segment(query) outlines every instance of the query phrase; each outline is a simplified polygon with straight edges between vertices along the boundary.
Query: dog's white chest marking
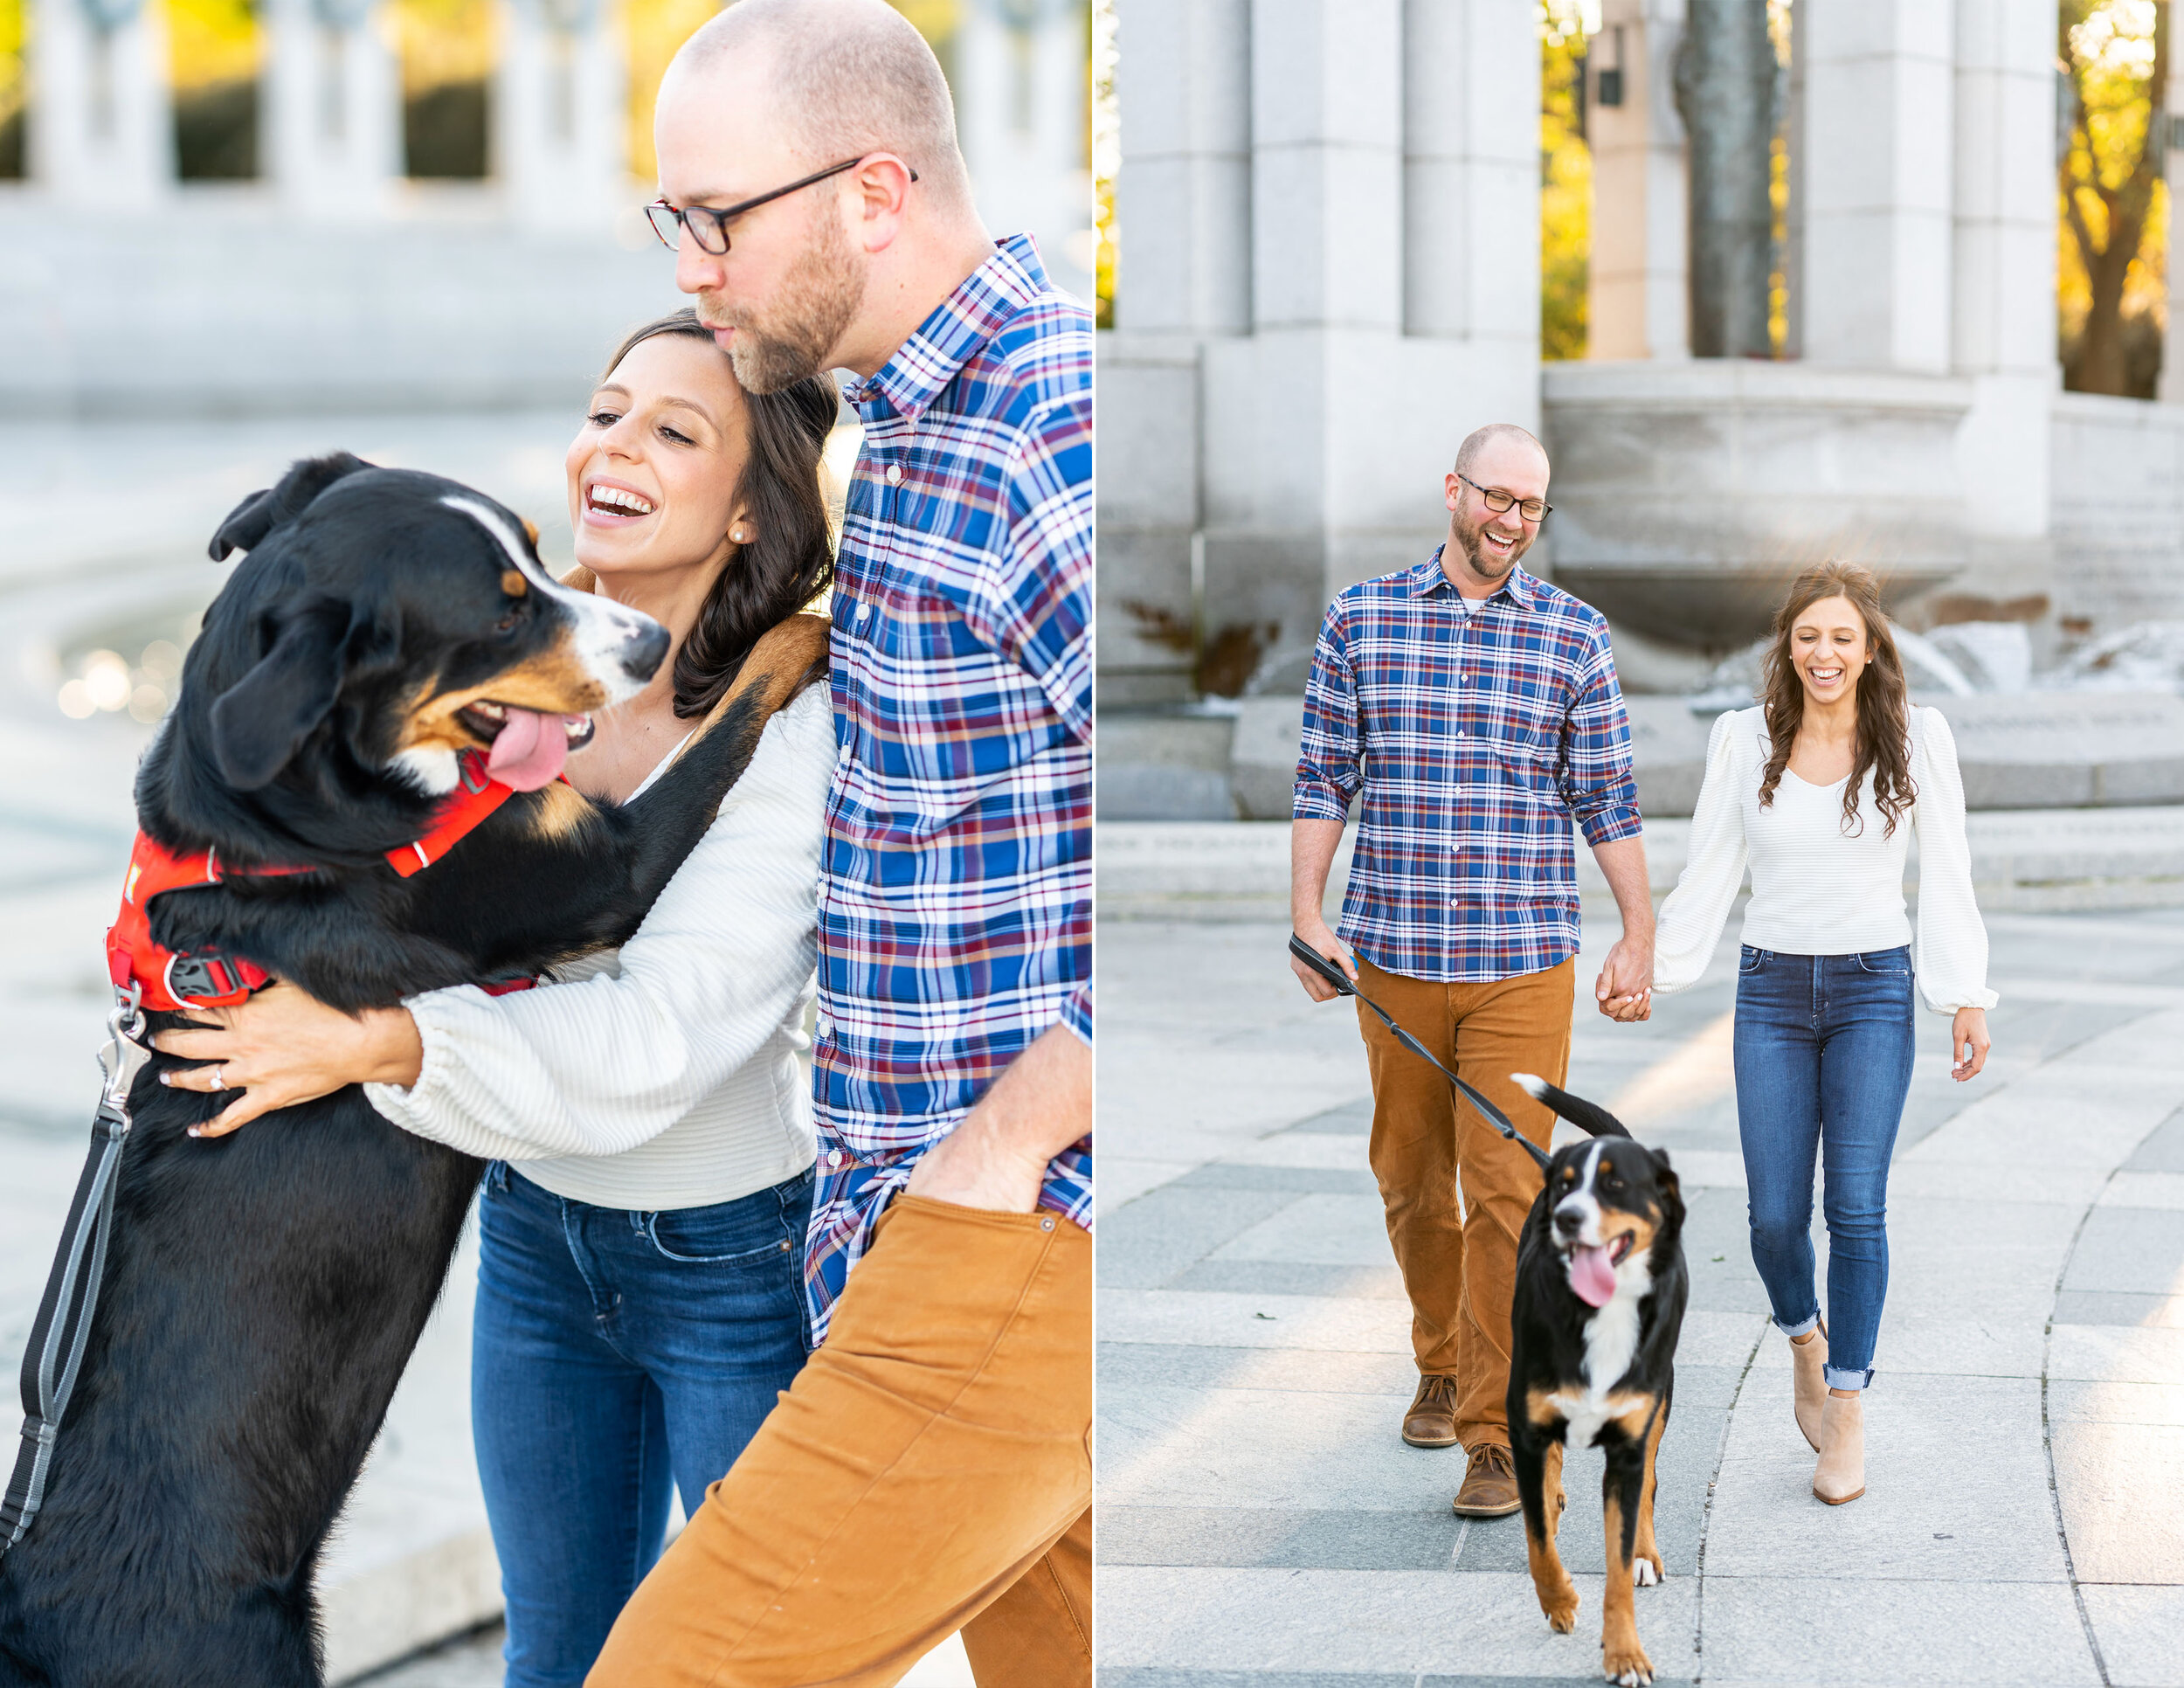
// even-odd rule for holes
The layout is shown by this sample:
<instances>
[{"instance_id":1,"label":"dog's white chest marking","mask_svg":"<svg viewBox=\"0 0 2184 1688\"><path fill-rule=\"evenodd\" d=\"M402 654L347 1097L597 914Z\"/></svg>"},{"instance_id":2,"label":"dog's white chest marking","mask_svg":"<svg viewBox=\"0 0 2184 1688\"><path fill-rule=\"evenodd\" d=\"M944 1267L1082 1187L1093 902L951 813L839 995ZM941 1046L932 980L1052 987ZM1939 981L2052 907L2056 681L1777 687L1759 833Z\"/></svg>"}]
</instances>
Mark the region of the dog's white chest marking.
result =
<instances>
[{"instance_id":1,"label":"dog's white chest marking","mask_svg":"<svg viewBox=\"0 0 2184 1688\"><path fill-rule=\"evenodd\" d=\"M1585 1353L1580 1367L1586 1384L1584 1390L1561 1390L1548 1398L1566 1422L1566 1445L1588 1447L1606 1422L1622 1410L1610 1401L1612 1393L1632 1363L1639 1339L1641 1304L1652 1288L1648 1255L1636 1250L1614 1269L1616 1290L1608 1301L1594 1311L1585 1325ZM1592 1187L1601 1154L1597 1143L1587 1159L1578 1188L1559 1206L1581 1202L1588 1211L1588 1231L1597 1237L1600 1208Z\"/></svg>"}]
</instances>

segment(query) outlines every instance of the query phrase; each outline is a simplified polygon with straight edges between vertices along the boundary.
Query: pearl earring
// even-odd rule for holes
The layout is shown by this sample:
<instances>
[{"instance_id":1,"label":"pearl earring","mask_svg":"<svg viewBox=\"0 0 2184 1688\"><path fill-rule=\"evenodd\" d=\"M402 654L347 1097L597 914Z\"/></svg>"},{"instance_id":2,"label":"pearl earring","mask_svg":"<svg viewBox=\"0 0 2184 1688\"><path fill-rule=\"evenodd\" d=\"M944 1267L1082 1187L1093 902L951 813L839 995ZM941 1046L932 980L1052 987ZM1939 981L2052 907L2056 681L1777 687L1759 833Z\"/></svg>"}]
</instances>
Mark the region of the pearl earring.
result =
<instances>
[{"instance_id":1,"label":"pearl earring","mask_svg":"<svg viewBox=\"0 0 2184 1688\"><path fill-rule=\"evenodd\" d=\"M729 536L732 542L740 544L746 543L747 536L744 529L739 526L731 529Z\"/></svg>"}]
</instances>

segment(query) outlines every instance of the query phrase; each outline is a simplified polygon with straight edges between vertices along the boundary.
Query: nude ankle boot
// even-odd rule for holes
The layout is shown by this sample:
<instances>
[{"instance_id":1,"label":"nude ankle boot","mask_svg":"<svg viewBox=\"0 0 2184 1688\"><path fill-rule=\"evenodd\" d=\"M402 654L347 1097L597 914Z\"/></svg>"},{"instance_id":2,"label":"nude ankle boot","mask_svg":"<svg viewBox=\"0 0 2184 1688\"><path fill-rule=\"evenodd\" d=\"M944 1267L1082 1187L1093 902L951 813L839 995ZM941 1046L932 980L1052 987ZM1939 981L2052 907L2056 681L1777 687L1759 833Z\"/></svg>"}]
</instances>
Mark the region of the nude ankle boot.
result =
<instances>
[{"instance_id":1,"label":"nude ankle boot","mask_svg":"<svg viewBox=\"0 0 2184 1688\"><path fill-rule=\"evenodd\" d=\"M1829 1393L1825 1398L1820 1427L1819 1456L1812 1484L1814 1494L1829 1505L1839 1505L1858 1498L1865 1492L1862 1395L1839 1396Z\"/></svg>"},{"instance_id":2,"label":"nude ankle boot","mask_svg":"<svg viewBox=\"0 0 2184 1688\"><path fill-rule=\"evenodd\" d=\"M1790 1344L1794 1366L1794 1412L1798 1426L1809 1445L1818 1451L1823 1402L1828 1394L1824 1369L1828 1350L1824 1325L1816 1325L1810 1339L1801 1344L1793 1339Z\"/></svg>"}]
</instances>

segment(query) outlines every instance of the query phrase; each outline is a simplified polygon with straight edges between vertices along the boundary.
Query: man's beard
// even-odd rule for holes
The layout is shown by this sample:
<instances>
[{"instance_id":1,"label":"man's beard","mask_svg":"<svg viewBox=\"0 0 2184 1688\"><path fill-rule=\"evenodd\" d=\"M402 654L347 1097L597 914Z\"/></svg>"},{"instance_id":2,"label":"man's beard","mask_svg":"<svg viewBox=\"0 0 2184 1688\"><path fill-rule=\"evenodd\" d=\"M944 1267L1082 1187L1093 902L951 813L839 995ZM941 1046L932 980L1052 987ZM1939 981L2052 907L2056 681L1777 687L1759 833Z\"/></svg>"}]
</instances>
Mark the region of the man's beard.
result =
<instances>
[{"instance_id":1,"label":"man's beard","mask_svg":"<svg viewBox=\"0 0 2184 1688\"><path fill-rule=\"evenodd\" d=\"M761 324L752 311L730 309L717 295L700 295L699 318L709 327L734 329L729 349L734 373L745 391L757 394L774 393L823 371L861 307L866 279L830 203L818 216L819 232L792 262L778 294L782 304L778 319Z\"/></svg>"},{"instance_id":2,"label":"man's beard","mask_svg":"<svg viewBox=\"0 0 2184 1688\"><path fill-rule=\"evenodd\" d=\"M1488 552L1482 537L1489 517L1482 508L1475 522L1458 515L1455 523L1455 536L1474 578L1485 582L1498 582L1512 571L1516 563L1529 550L1532 536L1521 530L1506 559Z\"/></svg>"}]
</instances>

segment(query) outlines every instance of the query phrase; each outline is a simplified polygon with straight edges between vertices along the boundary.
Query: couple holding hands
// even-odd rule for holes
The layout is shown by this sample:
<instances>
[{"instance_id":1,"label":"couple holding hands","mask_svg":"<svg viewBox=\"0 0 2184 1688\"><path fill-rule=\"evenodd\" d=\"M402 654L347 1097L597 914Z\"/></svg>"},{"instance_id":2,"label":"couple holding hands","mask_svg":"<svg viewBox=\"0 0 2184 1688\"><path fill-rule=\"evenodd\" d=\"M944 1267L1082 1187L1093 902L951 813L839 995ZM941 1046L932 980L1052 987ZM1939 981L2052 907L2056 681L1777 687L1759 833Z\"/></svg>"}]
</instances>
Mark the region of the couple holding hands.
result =
<instances>
[{"instance_id":1,"label":"couple holding hands","mask_svg":"<svg viewBox=\"0 0 2184 1688\"><path fill-rule=\"evenodd\" d=\"M1554 1117L1510 1079L1518 1071L1566 1079L1580 924L1571 823L1580 827L1616 899L1623 927L1593 986L1600 1012L1623 1024L1648 1019L1654 994L1687 988L1704 973L1750 866L1734 1019L1735 1083L1755 1263L1793 1354L1797 1424L1816 1452L1814 1493L1841 1505L1865 1491L1862 1393L1870 1385L1887 1277L1886 1180L1914 1059L1914 982L1932 1008L1952 1014L1952 1076L1975 1077L1988 1053L1986 936L1973 896L1962 782L1948 725L1937 709L1915 706L1873 575L1835 561L1801 572L1776 613L1759 704L1715 721L1683 876L1655 918L1648 890L1626 711L1602 616L1519 565L1551 508L1546 450L1523 428L1493 424L1465 439L1446 481L1447 541L1417 567L1350 588L1327 612L1308 686L1292 826L1293 930L1544 1147ZM1361 1007L1375 1105L1368 1152L1409 1302L1420 1383L1401 1429L1408 1443L1467 1450L1456 1512L1492 1519L1519 1509L1505 1409L1517 1237L1538 1188L1537 1169ZM1336 931L1321 912L1328 876L1353 802L1358 835ZM1821 1316L1810 1230L1816 1160L1824 1156L1828 1318ZM1915 830L1921 860L1916 930L1903 895L1906 853ZM1294 959L1290 966L1315 1000L1333 999L1334 987Z\"/></svg>"}]
</instances>

